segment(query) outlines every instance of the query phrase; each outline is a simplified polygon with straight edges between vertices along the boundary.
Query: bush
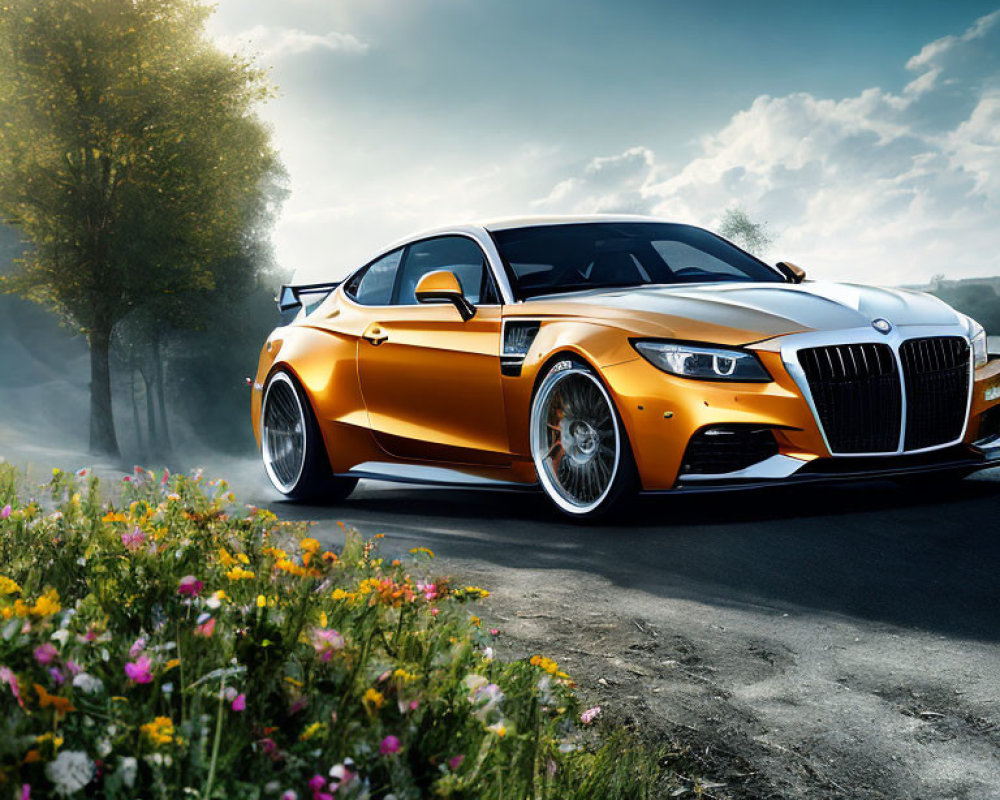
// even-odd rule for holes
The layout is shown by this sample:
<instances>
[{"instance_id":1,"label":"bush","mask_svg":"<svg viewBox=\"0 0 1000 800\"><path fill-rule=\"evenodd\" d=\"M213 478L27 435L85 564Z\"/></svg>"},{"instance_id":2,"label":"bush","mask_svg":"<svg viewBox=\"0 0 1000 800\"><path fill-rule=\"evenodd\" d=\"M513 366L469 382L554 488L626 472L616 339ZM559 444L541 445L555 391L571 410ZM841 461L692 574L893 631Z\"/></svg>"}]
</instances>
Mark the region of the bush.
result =
<instances>
[{"instance_id":1,"label":"bush","mask_svg":"<svg viewBox=\"0 0 1000 800\"><path fill-rule=\"evenodd\" d=\"M431 575L432 553L417 547L406 561L385 563L375 545L349 530L339 553L323 549L304 524L280 522L266 509L237 509L225 482L135 470L111 502L102 498L99 480L55 471L43 503L19 499L16 471L0 463L0 797L203 798L447 798L646 797L658 773L656 755L638 747L628 735L618 734L603 742L584 722L568 676L546 657L501 663L472 607L488 592Z\"/></svg>"}]
</instances>

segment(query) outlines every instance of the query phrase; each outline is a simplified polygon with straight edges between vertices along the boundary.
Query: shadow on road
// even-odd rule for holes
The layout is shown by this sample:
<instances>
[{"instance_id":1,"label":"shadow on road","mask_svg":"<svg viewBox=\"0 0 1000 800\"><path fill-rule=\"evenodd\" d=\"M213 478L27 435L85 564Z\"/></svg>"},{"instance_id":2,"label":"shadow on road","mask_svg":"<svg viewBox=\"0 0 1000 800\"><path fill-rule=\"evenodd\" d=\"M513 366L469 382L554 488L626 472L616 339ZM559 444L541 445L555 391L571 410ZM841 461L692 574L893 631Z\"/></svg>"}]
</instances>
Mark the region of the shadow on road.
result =
<instances>
[{"instance_id":1,"label":"shadow on road","mask_svg":"<svg viewBox=\"0 0 1000 800\"><path fill-rule=\"evenodd\" d=\"M386 533L386 552L423 544L448 557L474 559L507 567L580 570L607 577L618 584L661 595L720 604L765 606L781 611L810 610L844 614L881 622L990 641L1000 640L1000 540L995 531L1000 505L1000 480L987 474L932 491L910 489L884 482L697 496L641 498L628 516L612 524L576 525L554 515L541 495L362 484L351 499L336 507L297 506L277 501L267 503L287 519L342 520L367 534ZM340 529L330 525L328 538L335 538Z\"/></svg>"}]
</instances>

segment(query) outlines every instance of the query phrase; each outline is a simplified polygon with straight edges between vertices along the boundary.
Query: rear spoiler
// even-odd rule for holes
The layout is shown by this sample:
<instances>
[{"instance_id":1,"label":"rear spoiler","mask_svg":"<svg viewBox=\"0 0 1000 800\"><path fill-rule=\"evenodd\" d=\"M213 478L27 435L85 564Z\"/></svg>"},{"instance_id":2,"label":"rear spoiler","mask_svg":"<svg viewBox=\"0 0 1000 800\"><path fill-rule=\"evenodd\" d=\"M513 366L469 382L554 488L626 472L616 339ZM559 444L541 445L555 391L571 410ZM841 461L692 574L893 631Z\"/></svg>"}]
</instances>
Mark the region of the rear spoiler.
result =
<instances>
[{"instance_id":1,"label":"rear spoiler","mask_svg":"<svg viewBox=\"0 0 1000 800\"><path fill-rule=\"evenodd\" d=\"M287 284L281 285L278 295L275 300L279 312L283 319L292 312L296 314L305 306L321 301L338 287L341 282L331 282L301 285L291 285ZM322 295L318 300L310 302L304 301L303 296Z\"/></svg>"}]
</instances>

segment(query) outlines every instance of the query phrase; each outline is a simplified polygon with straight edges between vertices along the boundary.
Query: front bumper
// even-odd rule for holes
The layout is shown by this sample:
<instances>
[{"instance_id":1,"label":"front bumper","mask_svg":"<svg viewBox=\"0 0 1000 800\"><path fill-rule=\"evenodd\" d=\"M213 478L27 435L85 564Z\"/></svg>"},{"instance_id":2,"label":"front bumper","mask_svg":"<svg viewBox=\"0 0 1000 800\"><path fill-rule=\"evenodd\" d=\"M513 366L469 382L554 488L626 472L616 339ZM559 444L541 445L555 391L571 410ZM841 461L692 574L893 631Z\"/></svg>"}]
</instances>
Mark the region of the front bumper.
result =
<instances>
[{"instance_id":1,"label":"front bumper","mask_svg":"<svg viewBox=\"0 0 1000 800\"><path fill-rule=\"evenodd\" d=\"M867 340L894 343L925 335L959 335L959 330L911 328L887 339L872 331L790 335L766 341L753 346L775 381L767 384L730 384L689 380L665 374L641 359L606 367L605 374L615 397L634 452L643 492L700 492L721 489L754 488L779 484L863 479L938 471L972 471L1000 464L1000 358L974 371L966 407L965 425L959 438L922 450L905 450L901 431L898 451L862 455L832 453L803 376L796 373L798 349L820 343ZM771 430L778 445L758 461L721 474L691 474L684 463L686 450L695 435L713 427L736 427Z\"/></svg>"}]
</instances>

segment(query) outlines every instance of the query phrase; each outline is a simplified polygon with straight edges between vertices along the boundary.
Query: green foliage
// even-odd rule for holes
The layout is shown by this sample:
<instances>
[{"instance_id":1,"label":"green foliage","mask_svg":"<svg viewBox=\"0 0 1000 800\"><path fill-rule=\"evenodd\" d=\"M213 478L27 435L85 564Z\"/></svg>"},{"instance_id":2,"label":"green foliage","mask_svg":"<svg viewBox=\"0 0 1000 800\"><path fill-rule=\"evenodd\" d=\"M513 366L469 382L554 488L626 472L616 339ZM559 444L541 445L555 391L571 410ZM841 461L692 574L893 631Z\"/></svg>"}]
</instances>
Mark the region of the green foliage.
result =
<instances>
[{"instance_id":1,"label":"green foliage","mask_svg":"<svg viewBox=\"0 0 1000 800\"><path fill-rule=\"evenodd\" d=\"M737 207L726 209L718 233L758 257L763 257L770 248L773 242L773 238L765 222L755 223L744 209Z\"/></svg>"},{"instance_id":2,"label":"green foliage","mask_svg":"<svg viewBox=\"0 0 1000 800\"><path fill-rule=\"evenodd\" d=\"M44 504L21 498L16 472L0 463L0 768L3 786L30 786L31 797L78 796L112 798L251 797L352 798L596 798L648 798L660 772L656 757L622 732L605 741L581 720L572 682L552 660L539 656L506 664L497 659L472 605L488 593L432 575L432 554L418 547L405 562L384 563L373 542L348 532L341 552L324 551L302 523L281 523L266 510L237 510L224 482L138 471L128 478L119 503L104 500L99 482L55 471Z\"/></svg>"},{"instance_id":3,"label":"green foliage","mask_svg":"<svg viewBox=\"0 0 1000 800\"><path fill-rule=\"evenodd\" d=\"M0 12L0 212L32 244L26 261L14 275L1 278L10 290L50 306L85 334L104 362L113 325L137 309L161 323L195 327L206 316L205 294L223 285L253 283L241 277L247 256L260 250L263 233L281 196L277 186L283 174L265 127L253 114L254 107L271 93L263 72L248 62L216 51L202 31L210 8L198 0L3 0ZM95 383L106 384L106 365L95 367ZM110 415L110 400L104 396L101 414Z\"/></svg>"},{"instance_id":4,"label":"green foliage","mask_svg":"<svg viewBox=\"0 0 1000 800\"><path fill-rule=\"evenodd\" d=\"M1000 279L975 279L967 281L947 281L939 279L933 281L929 290L933 294L946 302L957 310L971 317L984 326L988 334L1000 334L1000 295L997 290L1000 286Z\"/></svg>"}]
</instances>

